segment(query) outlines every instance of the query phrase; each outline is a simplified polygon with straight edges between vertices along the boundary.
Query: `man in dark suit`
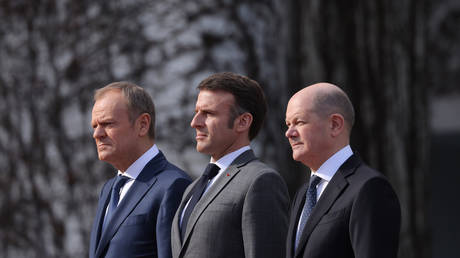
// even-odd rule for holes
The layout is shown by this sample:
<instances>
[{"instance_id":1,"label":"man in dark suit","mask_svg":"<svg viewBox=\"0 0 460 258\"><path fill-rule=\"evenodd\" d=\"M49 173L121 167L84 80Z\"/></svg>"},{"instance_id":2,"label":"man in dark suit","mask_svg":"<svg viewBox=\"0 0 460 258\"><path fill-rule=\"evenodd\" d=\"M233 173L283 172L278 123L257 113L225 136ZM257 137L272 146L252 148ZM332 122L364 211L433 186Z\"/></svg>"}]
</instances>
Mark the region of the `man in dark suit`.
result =
<instances>
[{"instance_id":1,"label":"man in dark suit","mask_svg":"<svg viewBox=\"0 0 460 258\"><path fill-rule=\"evenodd\" d=\"M285 240L287 229L289 199L286 185L278 173L257 159L249 146L250 142L257 134L262 125L267 108L264 95L258 83L246 77L231 73L218 73L207 78L198 85L199 93L191 125L196 131L197 151L211 156L211 163L201 177L192 183L186 190L172 225L172 243L173 257L202 258L236 258L240 257L263 258L279 258L285 254Z\"/></svg>"},{"instance_id":2,"label":"man in dark suit","mask_svg":"<svg viewBox=\"0 0 460 258\"><path fill-rule=\"evenodd\" d=\"M401 214L399 202L393 189L385 177L362 162L358 156L353 153L349 145L350 134L354 121L354 111L348 96L337 86L326 83L320 83L305 88L294 95L289 101L286 113L286 136L291 144L293 159L301 162L311 169L310 183L302 187L297 193L292 206L287 241L286 258L331 258L335 257L346 258L350 257L363 258L397 258Z\"/></svg>"},{"instance_id":3,"label":"man in dark suit","mask_svg":"<svg viewBox=\"0 0 460 258\"><path fill-rule=\"evenodd\" d=\"M94 130L93 135L97 148L99 159L109 163L118 169L118 175L106 182L101 191L96 217L92 228L89 254L89 258L110 257L114 258L147 257L158 257L167 258L171 257L170 238L170 231L172 220L184 191L191 181L189 177L181 170L168 162L154 143L154 125L155 115L154 106L150 96L141 87L125 82L116 82L96 91L91 123Z\"/></svg>"}]
</instances>

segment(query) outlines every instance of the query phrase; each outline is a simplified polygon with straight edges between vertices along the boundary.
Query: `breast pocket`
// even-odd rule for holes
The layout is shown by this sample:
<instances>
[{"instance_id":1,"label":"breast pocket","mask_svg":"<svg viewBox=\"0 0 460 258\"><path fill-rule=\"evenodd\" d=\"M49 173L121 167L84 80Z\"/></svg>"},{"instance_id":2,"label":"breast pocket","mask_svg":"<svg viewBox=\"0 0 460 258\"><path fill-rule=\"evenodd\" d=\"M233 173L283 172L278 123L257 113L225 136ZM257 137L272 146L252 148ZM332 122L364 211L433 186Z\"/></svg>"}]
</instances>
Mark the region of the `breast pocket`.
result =
<instances>
[{"instance_id":1,"label":"breast pocket","mask_svg":"<svg viewBox=\"0 0 460 258\"><path fill-rule=\"evenodd\" d=\"M318 224L318 226L335 222L346 219L347 209L343 209L341 210L335 211L331 213L326 214L323 216Z\"/></svg>"},{"instance_id":2,"label":"breast pocket","mask_svg":"<svg viewBox=\"0 0 460 258\"><path fill-rule=\"evenodd\" d=\"M131 226L143 224L148 224L152 220L148 214L138 214L140 215L136 215L130 216L124 221L123 226Z\"/></svg>"}]
</instances>

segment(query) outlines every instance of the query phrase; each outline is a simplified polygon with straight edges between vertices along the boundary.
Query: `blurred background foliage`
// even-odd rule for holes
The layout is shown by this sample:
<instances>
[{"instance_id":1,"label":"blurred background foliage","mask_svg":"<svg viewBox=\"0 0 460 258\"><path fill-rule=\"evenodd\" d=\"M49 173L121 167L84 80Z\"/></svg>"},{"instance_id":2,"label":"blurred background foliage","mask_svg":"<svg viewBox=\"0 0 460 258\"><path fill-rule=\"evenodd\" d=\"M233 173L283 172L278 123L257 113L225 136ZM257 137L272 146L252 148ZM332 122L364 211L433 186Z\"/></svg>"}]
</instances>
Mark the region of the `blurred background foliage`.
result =
<instances>
[{"instance_id":1,"label":"blurred background foliage","mask_svg":"<svg viewBox=\"0 0 460 258\"><path fill-rule=\"evenodd\" d=\"M114 174L114 169L98 160L91 136L90 121L93 91L113 81L128 80L146 88L152 94L157 110L157 143L169 159L196 178L209 158L195 152L193 132L189 125L193 112L199 82L212 73L226 71L241 73L257 80L264 88L269 104L269 112L263 131L253 143L253 147L260 158L278 169L286 181L292 196L305 179L308 170L292 160L289 145L284 136L284 118L286 102L294 92L314 82L327 81L343 87L349 94L357 112L357 120L352 137L352 146L366 162L382 171L391 181L401 201L403 216L399 257L456 257L459 251L460 227L453 223L460 212L448 207L458 202L452 192L460 181L457 170L460 141L460 87L456 84L460 79L460 2L453 0L404 0L396 1L374 0L339 1L327 0L190 0L90 0L0 0L0 257L83 257L87 255L89 233L102 183Z\"/></svg>"}]
</instances>

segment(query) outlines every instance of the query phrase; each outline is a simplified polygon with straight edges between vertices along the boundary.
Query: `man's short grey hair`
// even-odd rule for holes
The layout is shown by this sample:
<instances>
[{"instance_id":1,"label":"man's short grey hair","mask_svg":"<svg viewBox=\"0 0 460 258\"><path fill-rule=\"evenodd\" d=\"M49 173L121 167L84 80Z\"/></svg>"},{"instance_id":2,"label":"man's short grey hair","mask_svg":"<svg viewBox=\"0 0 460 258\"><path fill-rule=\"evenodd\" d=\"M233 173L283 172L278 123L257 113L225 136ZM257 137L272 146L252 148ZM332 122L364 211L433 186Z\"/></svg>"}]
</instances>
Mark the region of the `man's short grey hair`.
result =
<instances>
[{"instance_id":1,"label":"man's short grey hair","mask_svg":"<svg viewBox=\"0 0 460 258\"><path fill-rule=\"evenodd\" d=\"M122 81L120 82L114 82L107 85L102 88L96 90L94 94L94 101L96 101L100 98L106 93L110 91L117 90L121 91L123 95L127 102L129 119L133 124L137 117L142 114L146 113L150 115L151 119L148 133L150 138L154 140L155 134L155 109L153 101L150 95L141 87L133 83Z\"/></svg>"},{"instance_id":2,"label":"man's short grey hair","mask_svg":"<svg viewBox=\"0 0 460 258\"><path fill-rule=\"evenodd\" d=\"M348 96L344 91L337 87L337 90L327 91L319 91L314 100L314 112L322 117L326 117L332 114L336 113L340 114L344 117L345 123L350 134L355 120L355 112L352 104Z\"/></svg>"}]
</instances>

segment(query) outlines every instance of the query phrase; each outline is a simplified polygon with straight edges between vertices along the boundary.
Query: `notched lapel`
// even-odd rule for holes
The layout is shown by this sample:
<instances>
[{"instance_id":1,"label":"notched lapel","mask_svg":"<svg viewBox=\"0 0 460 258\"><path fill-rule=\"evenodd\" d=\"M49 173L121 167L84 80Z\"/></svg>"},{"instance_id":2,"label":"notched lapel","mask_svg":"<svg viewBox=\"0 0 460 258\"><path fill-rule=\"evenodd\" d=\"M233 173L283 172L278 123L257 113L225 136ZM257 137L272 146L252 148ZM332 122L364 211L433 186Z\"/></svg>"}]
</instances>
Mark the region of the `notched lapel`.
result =
<instances>
[{"instance_id":1,"label":"notched lapel","mask_svg":"<svg viewBox=\"0 0 460 258\"><path fill-rule=\"evenodd\" d=\"M308 188L309 183L308 182L301 186L301 187L296 194L290 217L290 221L294 221L297 223L290 223L289 226L287 239L288 243L289 243L287 247L288 249L289 257L292 257L295 244L295 240L297 231L298 222L300 218L305 200L304 196L306 195L306 192Z\"/></svg>"},{"instance_id":2,"label":"notched lapel","mask_svg":"<svg viewBox=\"0 0 460 258\"><path fill-rule=\"evenodd\" d=\"M178 241L178 243L181 247L183 242L180 235L180 229L179 224L182 213L189 199L191 198L193 190L195 186L199 180L199 178L198 178L187 187L184 193L180 204L177 210L173 220L171 236L175 241Z\"/></svg>"},{"instance_id":3,"label":"notched lapel","mask_svg":"<svg viewBox=\"0 0 460 258\"><path fill-rule=\"evenodd\" d=\"M322 217L329 209L340 195L347 186L348 184L344 178L341 175L336 177L337 173L330 182L321 196L306 223L300 240L299 241L299 245L296 251L296 256L302 246L307 242L310 235Z\"/></svg>"},{"instance_id":4,"label":"notched lapel","mask_svg":"<svg viewBox=\"0 0 460 258\"><path fill-rule=\"evenodd\" d=\"M94 246L94 250L90 250L93 254L95 253L99 245L101 237L103 220L105 216L105 212L110 198L110 193L113 185L115 181L115 177L114 177L104 186L103 191L100 198L100 203L103 203L99 205L98 204L98 208L97 213L95 218L95 222L94 222L97 228L96 231L96 242Z\"/></svg>"},{"instance_id":5,"label":"notched lapel","mask_svg":"<svg viewBox=\"0 0 460 258\"><path fill-rule=\"evenodd\" d=\"M162 153L160 152L147 164L138 176L133 184L120 203L113 216L106 228L102 233L96 252L96 258L100 255L110 240L115 234L123 222L131 213L148 191L155 183L157 180L156 175L162 171L166 165L166 160Z\"/></svg>"},{"instance_id":6,"label":"notched lapel","mask_svg":"<svg viewBox=\"0 0 460 258\"><path fill-rule=\"evenodd\" d=\"M248 150L238 156L226 170L222 172L214 183L198 202L190 216L188 223L186 232L184 240L182 242L182 247L183 247L196 223L199 218L204 211L209 205L219 194L232 180L241 170L241 168L249 162L256 158L252 150ZM189 195L188 199L185 199L187 202L190 197Z\"/></svg>"},{"instance_id":7,"label":"notched lapel","mask_svg":"<svg viewBox=\"0 0 460 258\"><path fill-rule=\"evenodd\" d=\"M240 172L240 169L236 166L229 166L226 170L222 172L225 174L220 175L211 187L202 197L198 202L195 207L191 214L189 219L185 236L183 243L185 243L197 221L203 212L225 187L234 177L234 176Z\"/></svg>"},{"instance_id":8,"label":"notched lapel","mask_svg":"<svg viewBox=\"0 0 460 258\"><path fill-rule=\"evenodd\" d=\"M349 184L346 179L349 175L353 173L360 162L356 155L352 155L339 169L333 177L329 183L318 201L309 218L302 233L301 239L299 240L299 244L294 257L298 255L303 246L305 245L313 230L324 215L331 207L347 187Z\"/></svg>"}]
</instances>

